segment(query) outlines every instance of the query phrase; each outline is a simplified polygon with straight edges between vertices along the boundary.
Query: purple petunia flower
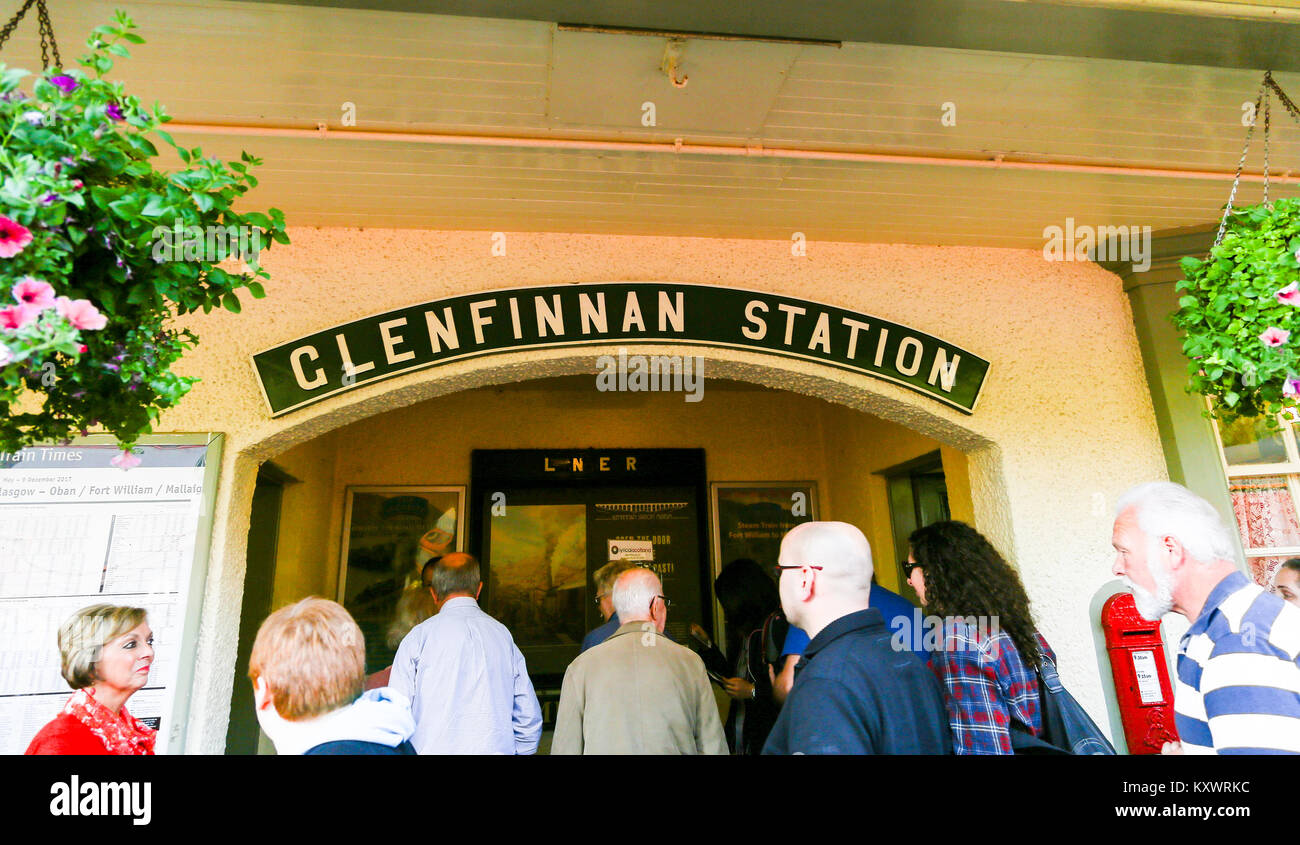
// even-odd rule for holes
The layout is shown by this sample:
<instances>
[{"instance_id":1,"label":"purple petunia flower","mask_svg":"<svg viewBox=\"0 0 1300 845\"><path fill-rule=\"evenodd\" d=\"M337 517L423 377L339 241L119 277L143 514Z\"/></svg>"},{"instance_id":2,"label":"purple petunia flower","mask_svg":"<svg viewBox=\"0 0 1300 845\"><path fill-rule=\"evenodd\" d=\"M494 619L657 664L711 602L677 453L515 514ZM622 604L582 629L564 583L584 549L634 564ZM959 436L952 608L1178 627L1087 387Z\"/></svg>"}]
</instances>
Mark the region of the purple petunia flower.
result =
<instances>
[{"instance_id":1,"label":"purple petunia flower","mask_svg":"<svg viewBox=\"0 0 1300 845\"><path fill-rule=\"evenodd\" d=\"M49 82L57 87L66 94L70 94L78 87L79 83L72 77L68 75L57 75L50 78Z\"/></svg>"},{"instance_id":2,"label":"purple petunia flower","mask_svg":"<svg viewBox=\"0 0 1300 845\"><path fill-rule=\"evenodd\" d=\"M51 192L45 196L42 200L42 205L48 205L52 204L57 201L59 198L58 194Z\"/></svg>"},{"instance_id":3,"label":"purple petunia flower","mask_svg":"<svg viewBox=\"0 0 1300 845\"><path fill-rule=\"evenodd\" d=\"M105 115L115 121L123 121L124 117L119 104L114 102L108 104L105 109Z\"/></svg>"}]
</instances>

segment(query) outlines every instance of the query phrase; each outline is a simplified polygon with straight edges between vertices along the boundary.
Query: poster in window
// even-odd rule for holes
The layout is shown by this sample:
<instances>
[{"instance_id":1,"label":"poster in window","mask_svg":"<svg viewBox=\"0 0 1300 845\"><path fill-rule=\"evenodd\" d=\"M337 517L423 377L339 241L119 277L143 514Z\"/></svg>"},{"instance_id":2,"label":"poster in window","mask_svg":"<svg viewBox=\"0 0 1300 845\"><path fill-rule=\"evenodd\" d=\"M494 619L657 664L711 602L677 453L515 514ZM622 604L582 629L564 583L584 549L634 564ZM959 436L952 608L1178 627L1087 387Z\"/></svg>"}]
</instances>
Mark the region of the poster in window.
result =
<instances>
[{"instance_id":1,"label":"poster in window","mask_svg":"<svg viewBox=\"0 0 1300 845\"><path fill-rule=\"evenodd\" d=\"M408 613L399 613L399 599L420 589L422 566L431 558L463 549L464 540L459 519L464 510L465 487L457 486L348 487L346 494L339 600L360 625L366 641L367 672L374 672L389 666L401 638L416 620ZM402 602L402 608L416 608L419 602Z\"/></svg>"},{"instance_id":2,"label":"poster in window","mask_svg":"<svg viewBox=\"0 0 1300 845\"><path fill-rule=\"evenodd\" d=\"M716 482L711 485L714 539L714 568L715 574L736 558L751 558L767 569L777 564L781 540L788 531L798 524L817 519L817 488L815 482Z\"/></svg>"}]
</instances>

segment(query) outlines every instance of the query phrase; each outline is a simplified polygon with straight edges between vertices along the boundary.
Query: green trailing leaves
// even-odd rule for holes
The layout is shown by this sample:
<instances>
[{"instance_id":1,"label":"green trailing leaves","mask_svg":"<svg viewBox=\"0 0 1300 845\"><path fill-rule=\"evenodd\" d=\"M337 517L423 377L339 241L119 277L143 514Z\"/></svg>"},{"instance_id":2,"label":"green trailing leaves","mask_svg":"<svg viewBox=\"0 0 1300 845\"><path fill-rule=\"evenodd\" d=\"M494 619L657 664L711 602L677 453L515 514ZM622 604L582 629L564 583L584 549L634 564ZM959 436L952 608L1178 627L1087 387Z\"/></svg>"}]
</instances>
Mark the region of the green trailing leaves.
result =
<instances>
[{"instance_id":1,"label":"green trailing leaves","mask_svg":"<svg viewBox=\"0 0 1300 845\"><path fill-rule=\"evenodd\" d=\"M1297 407L1296 390L1300 385L1300 254L1300 200L1285 197L1270 204L1234 210L1222 241L1212 249L1207 260L1187 256L1180 261L1185 278L1177 283L1179 310L1170 317L1184 335L1183 351L1190 361L1188 390L1211 398L1212 416L1228 420L1264 415L1268 428L1277 428L1277 413Z\"/></svg>"},{"instance_id":2,"label":"green trailing leaves","mask_svg":"<svg viewBox=\"0 0 1300 845\"><path fill-rule=\"evenodd\" d=\"M34 443L64 440L96 425L129 445L184 396L195 380L170 369L199 338L174 326L175 316L219 308L238 314L240 287L262 299L269 276L256 257L273 243L288 243L283 215L278 209L240 213L231 206L257 183L249 171L261 161L246 153L230 163L178 145L160 126L171 119L160 103L147 109L106 76L115 60L129 57L127 45L143 43L128 15L119 12L112 23L94 29L78 68L49 70L32 78L24 93L28 72L0 66L0 109L4 117L0 172L0 310L0 451L12 451ZM174 152L182 168L170 173L159 169L157 139ZM42 295L39 312L17 310L20 297Z\"/></svg>"}]
</instances>

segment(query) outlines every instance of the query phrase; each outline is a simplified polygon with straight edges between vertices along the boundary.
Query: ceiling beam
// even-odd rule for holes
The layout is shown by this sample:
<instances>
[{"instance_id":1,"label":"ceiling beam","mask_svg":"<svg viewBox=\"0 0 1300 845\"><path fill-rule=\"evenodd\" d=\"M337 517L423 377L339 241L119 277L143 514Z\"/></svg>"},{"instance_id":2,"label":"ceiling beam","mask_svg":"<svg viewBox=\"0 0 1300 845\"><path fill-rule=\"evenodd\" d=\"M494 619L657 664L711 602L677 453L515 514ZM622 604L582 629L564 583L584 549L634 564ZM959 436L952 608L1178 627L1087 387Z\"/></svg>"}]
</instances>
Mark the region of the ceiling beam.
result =
<instances>
[{"instance_id":1,"label":"ceiling beam","mask_svg":"<svg viewBox=\"0 0 1300 845\"><path fill-rule=\"evenodd\" d=\"M1188 0L1105 0L1098 2L1024 2L1020 0L821 0L815 3L792 3L787 0L753 0L731 3L702 3L697 0L368 0L274 0L297 5L540 21L608 27L695 32L725 35L891 44L1231 68L1300 72L1300 9L1288 2L1269 5Z\"/></svg>"}]
</instances>

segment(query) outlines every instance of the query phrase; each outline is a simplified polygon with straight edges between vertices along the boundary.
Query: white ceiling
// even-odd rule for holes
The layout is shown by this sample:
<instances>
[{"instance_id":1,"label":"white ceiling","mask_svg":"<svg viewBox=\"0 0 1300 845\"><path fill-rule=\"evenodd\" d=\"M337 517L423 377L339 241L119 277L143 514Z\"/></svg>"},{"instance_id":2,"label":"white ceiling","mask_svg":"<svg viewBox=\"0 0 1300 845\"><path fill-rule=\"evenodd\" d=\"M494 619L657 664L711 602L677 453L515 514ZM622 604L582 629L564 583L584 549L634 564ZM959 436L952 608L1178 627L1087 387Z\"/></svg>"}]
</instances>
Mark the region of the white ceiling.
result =
<instances>
[{"instance_id":1,"label":"white ceiling","mask_svg":"<svg viewBox=\"0 0 1300 845\"><path fill-rule=\"evenodd\" d=\"M1244 139L1241 105L1255 96L1260 74L1252 70L880 44L806 45L688 39L681 56L687 87L675 89L659 69L666 38L564 31L549 23L205 0L87 0L50 5L65 61L76 55L86 32L124 6L149 40L114 72L141 101L163 101L178 123L311 128L321 121L340 132L346 102L356 105L356 129L539 138L706 143L863 152L1233 171ZM244 136L178 134L183 142L231 158L244 148L266 160L251 204L284 208L291 225L531 230L788 239L797 230L811 239L956 244L1042 248L1045 226L1148 225L1156 230L1211 222L1228 195L1229 182L1139 176L682 154L254 136ZM1273 112L1272 168L1300 170L1300 131L1278 107ZM0 59L29 68L39 63L34 22L24 21ZM1300 97L1300 74L1275 74L1282 86ZM942 125L943 103L956 105L956 126ZM641 125L646 101L655 103L656 126ZM1259 186L1246 185L1241 200L1257 200ZM1258 142L1247 168L1262 167Z\"/></svg>"}]
</instances>

